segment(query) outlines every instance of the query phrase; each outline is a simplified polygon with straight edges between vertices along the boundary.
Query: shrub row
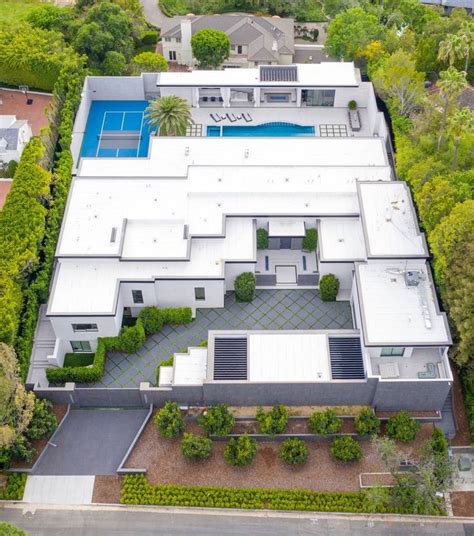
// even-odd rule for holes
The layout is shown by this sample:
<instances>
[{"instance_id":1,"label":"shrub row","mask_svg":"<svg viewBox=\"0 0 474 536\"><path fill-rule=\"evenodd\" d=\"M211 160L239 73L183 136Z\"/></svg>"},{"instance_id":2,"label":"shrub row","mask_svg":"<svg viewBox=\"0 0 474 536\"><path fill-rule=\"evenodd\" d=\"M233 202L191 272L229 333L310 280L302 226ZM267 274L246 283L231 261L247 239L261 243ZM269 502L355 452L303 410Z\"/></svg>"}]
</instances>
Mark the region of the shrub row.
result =
<instances>
[{"instance_id":1,"label":"shrub row","mask_svg":"<svg viewBox=\"0 0 474 536\"><path fill-rule=\"evenodd\" d=\"M7 484L4 490L0 492L0 500L22 500L26 483L27 477L27 473L10 473L8 475Z\"/></svg>"},{"instance_id":2,"label":"shrub row","mask_svg":"<svg viewBox=\"0 0 474 536\"><path fill-rule=\"evenodd\" d=\"M156 332L151 330L155 328L159 331L164 323L175 324L189 323L192 319L192 310L186 307L157 309L157 307L147 307L142 309L134 326L122 328L118 336L114 337L98 338L97 348L92 365L87 367L75 367L47 368L46 373L49 382L53 384L62 384L67 382L88 383L99 381L103 377L106 355L108 351L115 351L126 353L133 353L143 346L146 336Z\"/></svg>"},{"instance_id":3,"label":"shrub row","mask_svg":"<svg viewBox=\"0 0 474 536\"><path fill-rule=\"evenodd\" d=\"M364 512L379 512L406 513L403 509L387 505L378 505L377 509L371 507L365 492L341 493L321 492L302 490L209 487L165 485L151 485L146 479L145 475L126 475L122 483L121 498L121 504L203 507L253 509L291 510L312 511L341 512L359 513Z\"/></svg>"}]
</instances>

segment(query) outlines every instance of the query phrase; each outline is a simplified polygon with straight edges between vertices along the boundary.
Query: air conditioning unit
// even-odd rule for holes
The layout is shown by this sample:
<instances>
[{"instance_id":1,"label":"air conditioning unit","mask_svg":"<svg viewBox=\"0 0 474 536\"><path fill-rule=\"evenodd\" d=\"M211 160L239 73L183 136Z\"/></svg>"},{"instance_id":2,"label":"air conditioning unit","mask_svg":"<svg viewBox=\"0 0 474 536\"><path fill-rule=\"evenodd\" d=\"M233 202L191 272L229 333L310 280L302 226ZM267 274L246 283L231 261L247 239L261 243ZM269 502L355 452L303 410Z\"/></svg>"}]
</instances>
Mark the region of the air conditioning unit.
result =
<instances>
[{"instance_id":1,"label":"air conditioning unit","mask_svg":"<svg viewBox=\"0 0 474 536\"><path fill-rule=\"evenodd\" d=\"M421 280L422 282L423 278L423 273L419 270L407 270L405 273L405 281L407 286L410 287L418 286Z\"/></svg>"}]
</instances>

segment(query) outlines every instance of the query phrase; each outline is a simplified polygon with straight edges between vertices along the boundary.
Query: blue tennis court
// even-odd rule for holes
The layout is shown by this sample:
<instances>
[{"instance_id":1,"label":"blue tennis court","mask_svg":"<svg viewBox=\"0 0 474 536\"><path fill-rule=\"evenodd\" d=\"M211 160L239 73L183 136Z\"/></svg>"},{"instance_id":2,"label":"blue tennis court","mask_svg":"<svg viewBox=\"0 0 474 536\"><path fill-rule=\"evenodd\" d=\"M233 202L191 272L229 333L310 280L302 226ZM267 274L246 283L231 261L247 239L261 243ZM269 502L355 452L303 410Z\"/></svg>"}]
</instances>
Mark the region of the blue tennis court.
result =
<instances>
[{"instance_id":1,"label":"blue tennis court","mask_svg":"<svg viewBox=\"0 0 474 536\"><path fill-rule=\"evenodd\" d=\"M146 157L148 153L150 134L150 128L144 116L144 112L148 105L148 101L93 101L91 105L81 150L81 157Z\"/></svg>"}]
</instances>

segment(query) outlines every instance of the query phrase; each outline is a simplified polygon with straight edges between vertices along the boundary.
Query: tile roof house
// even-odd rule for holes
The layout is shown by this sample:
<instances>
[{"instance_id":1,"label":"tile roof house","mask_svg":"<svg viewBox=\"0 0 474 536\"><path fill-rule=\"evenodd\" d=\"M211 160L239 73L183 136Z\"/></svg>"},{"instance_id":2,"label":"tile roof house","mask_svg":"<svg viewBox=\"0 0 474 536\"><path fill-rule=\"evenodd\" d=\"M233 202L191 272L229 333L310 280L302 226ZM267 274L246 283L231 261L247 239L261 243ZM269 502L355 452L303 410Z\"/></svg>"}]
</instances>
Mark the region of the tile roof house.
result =
<instances>
[{"instance_id":1,"label":"tile roof house","mask_svg":"<svg viewBox=\"0 0 474 536\"><path fill-rule=\"evenodd\" d=\"M167 60L192 67L194 63L191 47L191 37L199 30L210 28L224 31L229 37L231 44L231 51L229 59L223 65L229 67L253 67L258 65L277 64L292 64L294 52L294 24L293 19L274 17L261 17L244 14L235 15L189 16L166 19L163 25L161 34L162 38L163 54Z\"/></svg>"},{"instance_id":2,"label":"tile roof house","mask_svg":"<svg viewBox=\"0 0 474 536\"><path fill-rule=\"evenodd\" d=\"M0 115L0 164L4 163L5 164L12 160L19 161L22 152L32 135L31 128L26 120L17 120L16 115Z\"/></svg>"}]
</instances>

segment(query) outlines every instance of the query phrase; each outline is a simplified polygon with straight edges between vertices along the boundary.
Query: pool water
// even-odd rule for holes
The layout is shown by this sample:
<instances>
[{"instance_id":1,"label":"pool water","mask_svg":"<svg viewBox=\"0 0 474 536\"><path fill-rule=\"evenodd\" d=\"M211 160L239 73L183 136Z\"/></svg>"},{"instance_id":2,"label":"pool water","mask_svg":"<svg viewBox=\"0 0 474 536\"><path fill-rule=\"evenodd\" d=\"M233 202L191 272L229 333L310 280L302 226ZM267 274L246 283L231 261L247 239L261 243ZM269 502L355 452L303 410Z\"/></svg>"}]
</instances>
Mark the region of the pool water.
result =
<instances>
[{"instance_id":1,"label":"pool water","mask_svg":"<svg viewBox=\"0 0 474 536\"><path fill-rule=\"evenodd\" d=\"M236 126L232 125L219 126L217 125L208 126L207 131L207 136L215 137L222 136L239 136L243 137L247 136L262 137L273 137L278 136L283 137L306 136L315 136L315 126L304 126L292 123L278 122L273 122L253 126L249 125Z\"/></svg>"},{"instance_id":2,"label":"pool water","mask_svg":"<svg viewBox=\"0 0 474 536\"><path fill-rule=\"evenodd\" d=\"M93 101L90 108L80 154L81 157L147 157L150 138L150 128L144 117L145 110L150 103L146 101Z\"/></svg>"}]
</instances>

